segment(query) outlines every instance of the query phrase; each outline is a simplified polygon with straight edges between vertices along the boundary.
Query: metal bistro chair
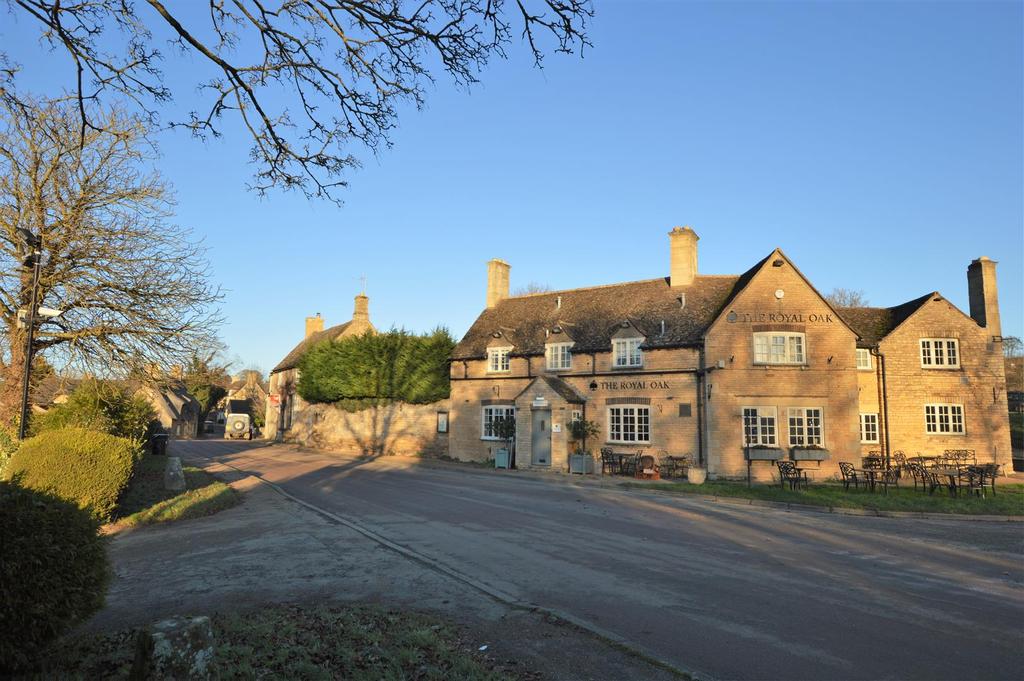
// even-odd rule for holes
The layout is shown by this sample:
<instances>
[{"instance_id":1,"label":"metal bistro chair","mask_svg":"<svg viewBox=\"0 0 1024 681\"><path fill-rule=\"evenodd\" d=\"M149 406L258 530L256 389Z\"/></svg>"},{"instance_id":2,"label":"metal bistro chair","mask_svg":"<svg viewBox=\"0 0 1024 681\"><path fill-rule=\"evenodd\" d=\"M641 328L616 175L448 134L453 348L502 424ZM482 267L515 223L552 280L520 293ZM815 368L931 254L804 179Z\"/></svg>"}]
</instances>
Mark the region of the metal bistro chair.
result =
<instances>
[{"instance_id":1,"label":"metal bistro chair","mask_svg":"<svg viewBox=\"0 0 1024 681\"><path fill-rule=\"evenodd\" d=\"M996 479L999 475L1001 464L990 463L988 464L982 464L971 466L969 470L977 471L982 477L982 484L990 486L992 491L993 497L996 493Z\"/></svg>"},{"instance_id":2,"label":"metal bistro chair","mask_svg":"<svg viewBox=\"0 0 1024 681\"><path fill-rule=\"evenodd\" d=\"M986 483L984 473L976 467L970 467L963 472L957 479L957 493L964 491L970 494L984 498Z\"/></svg>"},{"instance_id":3,"label":"metal bistro chair","mask_svg":"<svg viewBox=\"0 0 1024 681\"><path fill-rule=\"evenodd\" d=\"M607 474L614 475L619 472L619 463L618 458L610 448L600 448L601 462L601 471L602 475Z\"/></svg>"},{"instance_id":4,"label":"metal bistro chair","mask_svg":"<svg viewBox=\"0 0 1024 681\"><path fill-rule=\"evenodd\" d=\"M851 462L839 462L839 466L843 481L844 489L847 492L851 483L854 485L855 489L859 489L860 482L864 482L867 489L867 481Z\"/></svg>"},{"instance_id":5,"label":"metal bistro chair","mask_svg":"<svg viewBox=\"0 0 1024 681\"><path fill-rule=\"evenodd\" d=\"M802 485L806 489L808 483L808 479L805 472L798 470L795 463L791 461L776 461L779 470L780 478L780 486L784 487L788 481L791 490L796 490Z\"/></svg>"},{"instance_id":6,"label":"metal bistro chair","mask_svg":"<svg viewBox=\"0 0 1024 681\"><path fill-rule=\"evenodd\" d=\"M899 476L902 477L904 471L909 472L908 463L906 455L902 450L897 450L893 452L893 459L895 462L895 466L899 472Z\"/></svg>"},{"instance_id":7,"label":"metal bistro chair","mask_svg":"<svg viewBox=\"0 0 1024 681\"><path fill-rule=\"evenodd\" d=\"M883 470L877 478L876 484L881 485L883 489L883 493L887 495L889 486L891 485L898 488L900 473L898 469L893 467Z\"/></svg>"},{"instance_id":8,"label":"metal bistro chair","mask_svg":"<svg viewBox=\"0 0 1024 681\"><path fill-rule=\"evenodd\" d=\"M640 450L633 455L627 456L623 459L620 474L632 477L636 477L638 471L640 460L643 455L643 450Z\"/></svg>"},{"instance_id":9,"label":"metal bistro chair","mask_svg":"<svg viewBox=\"0 0 1024 681\"><path fill-rule=\"evenodd\" d=\"M938 475L921 464L913 464L915 472L915 489L916 491L917 480L921 481L922 491L926 491L931 496L937 488L945 486L940 480Z\"/></svg>"}]
</instances>

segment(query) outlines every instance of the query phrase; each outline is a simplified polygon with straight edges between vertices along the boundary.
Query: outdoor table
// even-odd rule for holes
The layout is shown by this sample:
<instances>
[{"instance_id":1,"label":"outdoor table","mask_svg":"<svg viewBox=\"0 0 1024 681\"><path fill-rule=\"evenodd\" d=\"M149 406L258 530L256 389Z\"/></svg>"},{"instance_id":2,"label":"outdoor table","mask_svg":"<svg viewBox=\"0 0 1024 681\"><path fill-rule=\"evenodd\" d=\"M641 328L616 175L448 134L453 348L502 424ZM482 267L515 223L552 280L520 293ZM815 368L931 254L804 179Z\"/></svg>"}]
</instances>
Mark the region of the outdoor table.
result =
<instances>
[{"instance_id":1,"label":"outdoor table","mask_svg":"<svg viewBox=\"0 0 1024 681\"><path fill-rule=\"evenodd\" d=\"M947 477L949 481L947 486L950 494L950 496L956 496L957 486L957 481L960 475L962 468L958 466L936 466L929 469L935 474Z\"/></svg>"}]
</instances>

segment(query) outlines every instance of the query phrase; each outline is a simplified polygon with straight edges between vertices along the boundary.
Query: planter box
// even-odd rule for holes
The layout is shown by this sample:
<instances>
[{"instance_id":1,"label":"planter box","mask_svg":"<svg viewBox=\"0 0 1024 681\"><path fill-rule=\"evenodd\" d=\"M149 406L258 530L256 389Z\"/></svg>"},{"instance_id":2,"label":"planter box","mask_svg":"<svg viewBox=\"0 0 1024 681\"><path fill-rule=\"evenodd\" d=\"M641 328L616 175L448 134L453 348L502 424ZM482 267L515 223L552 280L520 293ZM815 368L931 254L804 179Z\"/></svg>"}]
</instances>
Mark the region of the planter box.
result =
<instances>
[{"instance_id":1,"label":"planter box","mask_svg":"<svg viewBox=\"0 0 1024 681\"><path fill-rule=\"evenodd\" d=\"M829 450L817 448L791 448L791 459L794 461L824 461L830 458Z\"/></svg>"},{"instance_id":2,"label":"planter box","mask_svg":"<svg viewBox=\"0 0 1024 681\"><path fill-rule=\"evenodd\" d=\"M707 471L705 468L691 467L687 469L687 479L690 484L700 485L704 483L706 479Z\"/></svg>"},{"instance_id":3,"label":"planter box","mask_svg":"<svg viewBox=\"0 0 1024 681\"><path fill-rule=\"evenodd\" d=\"M570 473L575 474L594 474L594 458L589 455L576 455L574 454L569 456L570 469Z\"/></svg>"},{"instance_id":4,"label":"planter box","mask_svg":"<svg viewBox=\"0 0 1024 681\"><path fill-rule=\"evenodd\" d=\"M509 450L505 449L498 449L495 453L495 468L510 469L510 459Z\"/></svg>"},{"instance_id":5,"label":"planter box","mask_svg":"<svg viewBox=\"0 0 1024 681\"><path fill-rule=\"evenodd\" d=\"M784 459L784 451L780 448L751 448L746 451L748 460L753 461L777 461Z\"/></svg>"}]
</instances>

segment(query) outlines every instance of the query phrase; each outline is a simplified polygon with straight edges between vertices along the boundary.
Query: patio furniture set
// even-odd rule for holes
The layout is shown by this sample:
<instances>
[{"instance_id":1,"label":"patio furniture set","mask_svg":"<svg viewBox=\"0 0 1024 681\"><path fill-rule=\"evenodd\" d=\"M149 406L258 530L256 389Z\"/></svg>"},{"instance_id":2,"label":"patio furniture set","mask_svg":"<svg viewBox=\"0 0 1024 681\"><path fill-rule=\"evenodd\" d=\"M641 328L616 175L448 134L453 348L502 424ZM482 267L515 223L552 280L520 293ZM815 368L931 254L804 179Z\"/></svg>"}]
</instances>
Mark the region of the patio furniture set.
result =
<instances>
[{"instance_id":1,"label":"patio furniture set","mask_svg":"<svg viewBox=\"0 0 1024 681\"><path fill-rule=\"evenodd\" d=\"M915 491L919 487L930 495L944 486L953 497L963 494L985 497L986 488L996 495L996 479L1000 473L1000 464L990 463L978 464L974 450L945 450L942 455L907 457L903 451L894 452L888 465L880 452L872 452L862 459L862 465L860 469L848 462L839 462L844 488L848 491L851 485L858 491L863 484L865 491L873 492L880 486L886 494L890 486L898 487L901 480L905 483L912 480Z\"/></svg>"},{"instance_id":2,"label":"patio furniture set","mask_svg":"<svg viewBox=\"0 0 1024 681\"><path fill-rule=\"evenodd\" d=\"M669 455L667 451L662 450L657 457L640 450L629 453L618 453L609 448L601 448L601 474L619 475L643 479L684 478L690 465L690 459L688 455L675 456Z\"/></svg>"}]
</instances>

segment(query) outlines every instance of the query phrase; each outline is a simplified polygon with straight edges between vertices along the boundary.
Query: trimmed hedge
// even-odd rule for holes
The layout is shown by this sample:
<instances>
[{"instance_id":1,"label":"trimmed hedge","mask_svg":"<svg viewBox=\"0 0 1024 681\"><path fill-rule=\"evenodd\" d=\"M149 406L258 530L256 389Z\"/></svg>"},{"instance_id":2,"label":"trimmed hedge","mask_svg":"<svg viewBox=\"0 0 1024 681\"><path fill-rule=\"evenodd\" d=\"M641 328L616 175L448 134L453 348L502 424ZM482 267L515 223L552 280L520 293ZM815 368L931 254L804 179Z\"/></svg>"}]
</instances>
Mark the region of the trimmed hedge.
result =
<instances>
[{"instance_id":1,"label":"trimmed hedge","mask_svg":"<svg viewBox=\"0 0 1024 681\"><path fill-rule=\"evenodd\" d=\"M5 477L11 479L17 476L24 486L43 491L48 491L90 510L99 521L107 522L113 519L118 500L128 484L140 454L139 445L131 440L81 428L67 428L42 433L24 441L7 466Z\"/></svg>"},{"instance_id":2,"label":"trimmed hedge","mask_svg":"<svg viewBox=\"0 0 1024 681\"><path fill-rule=\"evenodd\" d=\"M50 494L25 488L13 482L0 482L0 604L0 675L36 668L43 648L73 625L85 619L102 607L110 575L105 539L98 534L98 522L90 513L79 508L73 503Z\"/></svg>"}]
</instances>

